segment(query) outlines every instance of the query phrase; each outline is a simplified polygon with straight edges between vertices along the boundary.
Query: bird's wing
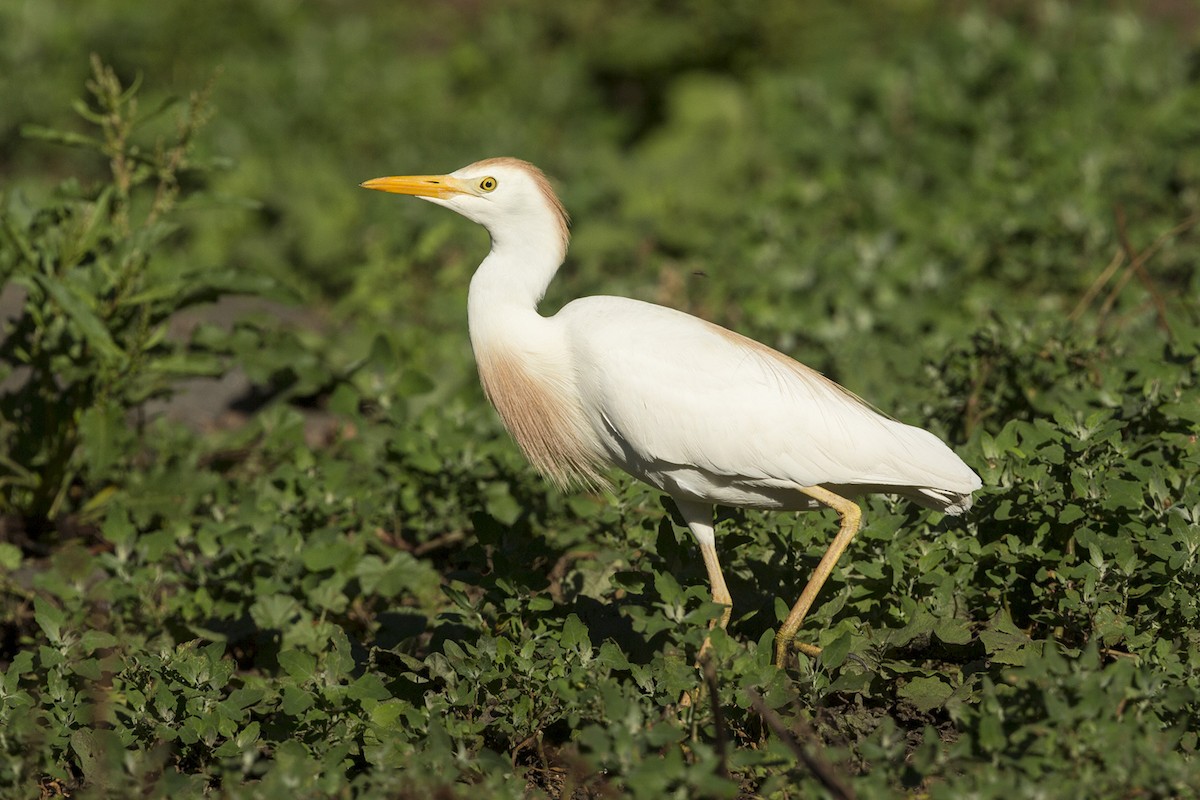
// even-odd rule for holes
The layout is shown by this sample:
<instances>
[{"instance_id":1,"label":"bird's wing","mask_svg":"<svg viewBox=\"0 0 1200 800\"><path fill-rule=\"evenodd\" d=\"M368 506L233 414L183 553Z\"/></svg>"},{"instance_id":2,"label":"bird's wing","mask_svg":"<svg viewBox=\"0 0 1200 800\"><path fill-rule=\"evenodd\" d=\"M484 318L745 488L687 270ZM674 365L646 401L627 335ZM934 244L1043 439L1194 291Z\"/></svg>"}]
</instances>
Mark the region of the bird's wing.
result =
<instances>
[{"instance_id":1,"label":"bird's wing","mask_svg":"<svg viewBox=\"0 0 1200 800\"><path fill-rule=\"evenodd\" d=\"M807 367L755 341L681 312L625 298L593 297L571 302L557 314L570 348L586 413L620 441L622 449L646 463L689 465L715 475L760 483L833 484L927 487L967 493L978 487L978 478L948 447L928 432L885 417L856 396Z\"/></svg>"}]
</instances>

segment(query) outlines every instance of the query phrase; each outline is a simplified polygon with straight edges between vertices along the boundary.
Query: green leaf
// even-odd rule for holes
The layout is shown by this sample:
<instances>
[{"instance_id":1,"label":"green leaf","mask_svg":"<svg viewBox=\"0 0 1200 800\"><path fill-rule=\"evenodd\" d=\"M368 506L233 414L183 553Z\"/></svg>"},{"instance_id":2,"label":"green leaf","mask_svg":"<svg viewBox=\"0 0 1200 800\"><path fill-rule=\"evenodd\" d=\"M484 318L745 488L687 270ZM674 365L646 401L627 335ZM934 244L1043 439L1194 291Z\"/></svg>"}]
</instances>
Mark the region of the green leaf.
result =
<instances>
[{"instance_id":1,"label":"green leaf","mask_svg":"<svg viewBox=\"0 0 1200 800\"><path fill-rule=\"evenodd\" d=\"M130 519L128 512L124 507L113 505L109 509L102 528L102 534L107 541L119 548L127 546L136 535L136 531Z\"/></svg>"},{"instance_id":2,"label":"green leaf","mask_svg":"<svg viewBox=\"0 0 1200 800\"><path fill-rule=\"evenodd\" d=\"M1143 505L1144 497L1144 485L1138 482L1115 478L1106 478L1103 485L1104 494L1103 501L1105 508L1112 509L1137 509Z\"/></svg>"},{"instance_id":3,"label":"green leaf","mask_svg":"<svg viewBox=\"0 0 1200 800\"><path fill-rule=\"evenodd\" d=\"M967 622L953 618L939 619L934 628L934 635L941 641L947 644L965 644L971 641L973 635Z\"/></svg>"},{"instance_id":4,"label":"green leaf","mask_svg":"<svg viewBox=\"0 0 1200 800\"><path fill-rule=\"evenodd\" d=\"M560 640L563 647L571 649L582 647L590 650L590 642L588 629L575 613L568 615L564 623Z\"/></svg>"},{"instance_id":5,"label":"green leaf","mask_svg":"<svg viewBox=\"0 0 1200 800\"><path fill-rule=\"evenodd\" d=\"M15 545L5 542L0 542L0 569L11 571L17 570L21 565L23 557L20 548Z\"/></svg>"},{"instance_id":6,"label":"green leaf","mask_svg":"<svg viewBox=\"0 0 1200 800\"><path fill-rule=\"evenodd\" d=\"M99 139L74 132L63 131L34 124L26 124L21 126L20 133L24 137L76 147L98 150L102 148L103 144Z\"/></svg>"},{"instance_id":7,"label":"green leaf","mask_svg":"<svg viewBox=\"0 0 1200 800\"><path fill-rule=\"evenodd\" d=\"M673 604L681 602L683 598L683 591L678 582L670 572L659 572L655 574L654 580L655 588L661 597L664 603Z\"/></svg>"},{"instance_id":8,"label":"green leaf","mask_svg":"<svg viewBox=\"0 0 1200 800\"><path fill-rule=\"evenodd\" d=\"M302 557L305 567L311 571L318 572L331 569L338 570L352 568L360 554L358 549L351 543L341 538L326 537L322 540L311 542L306 546L302 553Z\"/></svg>"},{"instance_id":9,"label":"green leaf","mask_svg":"<svg viewBox=\"0 0 1200 800\"><path fill-rule=\"evenodd\" d=\"M295 686L286 686L283 691L281 707L285 714L298 716L313 705L315 701L313 694Z\"/></svg>"},{"instance_id":10,"label":"green leaf","mask_svg":"<svg viewBox=\"0 0 1200 800\"><path fill-rule=\"evenodd\" d=\"M93 474L103 475L125 454L122 448L120 434L129 431L121 408L114 404L98 404L84 410L80 416L79 425L84 456Z\"/></svg>"},{"instance_id":11,"label":"green leaf","mask_svg":"<svg viewBox=\"0 0 1200 800\"><path fill-rule=\"evenodd\" d=\"M90 681L99 681L103 675L98 659L92 658L72 660L70 667L72 672Z\"/></svg>"},{"instance_id":12,"label":"green leaf","mask_svg":"<svg viewBox=\"0 0 1200 800\"><path fill-rule=\"evenodd\" d=\"M388 699L377 704L370 710L369 715L371 723L387 730L394 730L400 727L401 720L411 708L410 704L403 700L397 699Z\"/></svg>"},{"instance_id":13,"label":"green leaf","mask_svg":"<svg viewBox=\"0 0 1200 800\"><path fill-rule=\"evenodd\" d=\"M289 676L299 681L306 681L312 679L316 670L316 658L308 653L293 649L281 651L277 658L279 666L287 672Z\"/></svg>"},{"instance_id":14,"label":"green leaf","mask_svg":"<svg viewBox=\"0 0 1200 800\"><path fill-rule=\"evenodd\" d=\"M34 668L34 653L29 650L22 650L13 657L5 673L5 689L11 693L16 690L20 676L32 672Z\"/></svg>"},{"instance_id":15,"label":"green leaf","mask_svg":"<svg viewBox=\"0 0 1200 800\"><path fill-rule=\"evenodd\" d=\"M994 619L991 626L979 632L979 637L984 646L985 650L993 661L1000 664L1018 665L1025 664L1031 658L1040 653L1041 648L1026 634L1015 627L1007 614Z\"/></svg>"},{"instance_id":16,"label":"green leaf","mask_svg":"<svg viewBox=\"0 0 1200 800\"><path fill-rule=\"evenodd\" d=\"M261 688L239 688L229 693L228 697L223 701L223 705L235 710L242 710L250 707L258 703L265 695L265 691Z\"/></svg>"},{"instance_id":17,"label":"green leaf","mask_svg":"<svg viewBox=\"0 0 1200 800\"><path fill-rule=\"evenodd\" d=\"M104 631L90 630L83 633L80 641L80 645L84 653L89 654L98 649L109 648L116 646L119 642L118 638L112 634Z\"/></svg>"},{"instance_id":18,"label":"green leaf","mask_svg":"<svg viewBox=\"0 0 1200 800\"><path fill-rule=\"evenodd\" d=\"M905 683L897 692L898 696L906 700L922 711L927 712L940 707L950 698L954 690L952 686L937 677L916 677Z\"/></svg>"},{"instance_id":19,"label":"green leaf","mask_svg":"<svg viewBox=\"0 0 1200 800\"><path fill-rule=\"evenodd\" d=\"M933 631L937 621L929 611L924 606L920 606L906 625L901 629L888 632L888 638L891 644L898 646L902 646L919 637L925 636Z\"/></svg>"},{"instance_id":20,"label":"green leaf","mask_svg":"<svg viewBox=\"0 0 1200 800\"><path fill-rule=\"evenodd\" d=\"M256 721L252 721L243 728L238 734L235 740L239 749L244 751L258 742L261 734L261 728L260 723Z\"/></svg>"},{"instance_id":21,"label":"green leaf","mask_svg":"<svg viewBox=\"0 0 1200 800\"><path fill-rule=\"evenodd\" d=\"M488 514L504 525L509 526L513 525L521 515L522 509L511 494L508 485L504 483L491 483L486 490L486 507Z\"/></svg>"},{"instance_id":22,"label":"green leaf","mask_svg":"<svg viewBox=\"0 0 1200 800\"><path fill-rule=\"evenodd\" d=\"M340 383L333 391L328 400L328 407L331 412L339 416L352 419L358 417L359 405L361 397L358 391L352 385L345 383Z\"/></svg>"},{"instance_id":23,"label":"green leaf","mask_svg":"<svg viewBox=\"0 0 1200 800\"><path fill-rule=\"evenodd\" d=\"M1071 524L1086 516L1083 510L1077 503L1068 503L1059 514L1058 521L1063 524Z\"/></svg>"},{"instance_id":24,"label":"green leaf","mask_svg":"<svg viewBox=\"0 0 1200 800\"><path fill-rule=\"evenodd\" d=\"M347 696L359 702L368 701L382 701L391 697L381 678L373 673L368 673L353 681L348 688Z\"/></svg>"},{"instance_id":25,"label":"green leaf","mask_svg":"<svg viewBox=\"0 0 1200 800\"><path fill-rule=\"evenodd\" d=\"M343 628L334 626L330 638L330 642L332 646L323 653L323 669L335 680L342 680L355 668L355 662L351 650L351 644Z\"/></svg>"},{"instance_id":26,"label":"green leaf","mask_svg":"<svg viewBox=\"0 0 1200 800\"><path fill-rule=\"evenodd\" d=\"M853 634L849 631L844 631L831 642L824 645L820 654L821 663L830 669L836 669L844 663L851 650L854 638Z\"/></svg>"},{"instance_id":27,"label":"green leaf","mask_svg":"<svg viewBox=\"0 0 1200 800\"><path fill-rule=\"evenodd\" d=\"M34 619L53 644L61 644L61 630L66 618L65 612L47 600L39 596L34 599Z\"/></svg>"},{"instance_id":28,"label":"green leaf","mask_svg":"<svg viewBox=\"0 0 1200 800\"><path fill-rule=\"evenodd\" d=\"M300 612L300 606L293 597L281 594L272 594L259 597L250 608L249 613L256 624L265 629L274 630L281 630L287 628Z\"/></svg>"},{"instance_id":29,"label":"green leaf","mask_svg":"<svg viewBox=\"0 0 1200 800\"><path fill-rule=\"evenodd\" d=\"M528 603L528 608L530 612L538 613L548 611L554 608L554 602L550 597L544 596L531 597Z\"/></svg>"},{"instance_id":30,"label":"green leaf","mask_svg":"<svg viewBox=\"0 0 1200 800\"><path fill-rule=\"evenodd\" d=\"M104 359L111 361L120 361L124 359L124 354L116 344L104 323L94 312L85 298L79 294L75 288L53 277L38 273L33 275L33 279L54 301L72 321L97 354Z\"/></svg>"},{"instance_id":31,"label":"green leaf","mask_svg":"<svg viewBox=\"0 0 1200 800\"><path fill-rule=\"evenodd\" d=\"M120 761L125 749L117 733L112 730L104 729L78 728L70 734L71 749L75 753L81 771L88 782L96 787L106 787L120 775Z\"/></svg>"}]
</instances>

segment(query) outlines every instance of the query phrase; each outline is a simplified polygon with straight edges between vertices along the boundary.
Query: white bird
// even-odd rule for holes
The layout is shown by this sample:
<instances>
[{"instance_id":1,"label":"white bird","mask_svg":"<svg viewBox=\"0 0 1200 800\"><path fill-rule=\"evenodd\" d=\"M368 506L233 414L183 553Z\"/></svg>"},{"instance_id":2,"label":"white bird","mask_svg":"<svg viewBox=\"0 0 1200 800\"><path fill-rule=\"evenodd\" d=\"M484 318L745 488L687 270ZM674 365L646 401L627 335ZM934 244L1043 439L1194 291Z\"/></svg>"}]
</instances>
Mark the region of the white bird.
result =
<instances>
[{"instance_id":1,"label":"white bird","mask_svg":"<svg viewBox=\"0 0 1200 800\"><path fill-rule=\"evenodd\" d=\"M785 666L792 640L839 557L859 528L861 509L851 498L870 492L895 493L952 515L967 511L981 478L933 434L880 414L860 398L819 373L752 339L680 311L624 297L600 296L575 299L549 318L538 313L538 304L566 256L569 218L541 170L513 157L482 160L445 175L386 177L363 182L364 188L413 195L451 209L487 228L493 245L470 282L468 302L469 333L483 389L516 442L535 468L560 487L576 484L607 485L605 471L613 465L672 496L697 542L707 569L714 602L727 606L720 624L727 625L732 605L715 548L713 505L799 511L829 506L841 516L839 531L776 635L776 664Z\"/></svg>"}]
</instances>

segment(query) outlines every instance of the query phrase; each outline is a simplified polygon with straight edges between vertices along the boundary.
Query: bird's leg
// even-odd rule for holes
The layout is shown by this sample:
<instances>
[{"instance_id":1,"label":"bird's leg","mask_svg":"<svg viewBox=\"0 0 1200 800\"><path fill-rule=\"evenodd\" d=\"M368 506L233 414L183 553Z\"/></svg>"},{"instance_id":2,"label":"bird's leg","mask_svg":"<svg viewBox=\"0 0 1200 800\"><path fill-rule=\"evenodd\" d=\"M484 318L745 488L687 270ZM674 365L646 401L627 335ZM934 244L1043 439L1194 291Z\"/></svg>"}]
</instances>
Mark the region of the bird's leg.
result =
<instances>
[{"instance_id":1,"label":"bird's leg","mask_svg":"<svg viewBox=\"0 0 1200 800\"><path fill-rule=\"evenodd\" d=\"M719 621L719 625L723 629L727 626L732 610L732 600L726 585L715 547L715 538L712 507L705 504L676 499L675 502L700 548L709 577L713 601L724 605L725 609ZM704 659L711 647L711 639L707 635L696 659L696 667L701 667ZM680 706L685 707L691 706L701 690L697 689L692 692L685 692L680 699ZM716 619L710 622L710 629L718 623Z\"/></svg>"},{"instance_id":2,"label":"bird's leg","mask_svg":"<svg viewBox=\"0 0 1200 800\"><path fill-rule=\"evenodd\" d=\"M732 613L732 599L728 591L715 547L715 538L712 507L706 504L676 500L675 502L700 548L708 574L713 601L724 605L725 609L719 622L721 629L726 628ZM698 656L698 661L710 649L711 644L707 636ZM710 628L717 624L715 620L710 623Z\"/></svg>"},{"instance_id":3,"label":"bird's leg","mask_svg":"<svg viewBox=\"0 0 1200 800\"><path fill-rule=\"evenodd\" d=\"M838 512L841 522L839 531L811 577L801 595L780 627L776 637L776 666L782 668L786 665L791 645L799 628L842 553L858 531L861 518L861 510L857 504L837 494L818 486L799 489L803 493ZM797 646L811 655L819 653L820 649L810 645Z\"/></svg>"},{"instance_id":4,"label":"bird's leg","mask_svg":"<svg viewBox=\"0 0 1200 800\"><path fill-rule=\"evenodd\" d=\"M719 624L722 630L726 629L732 613L732 599L725 584L714 543L710 542L701 542L700 547L709 575L713 602L725 605ZM711 648L711 638L707 635L697 656L698 665ZM717 620L712 620L709 624L710 630L717 624Z\"/></svg>"}]
</instances>

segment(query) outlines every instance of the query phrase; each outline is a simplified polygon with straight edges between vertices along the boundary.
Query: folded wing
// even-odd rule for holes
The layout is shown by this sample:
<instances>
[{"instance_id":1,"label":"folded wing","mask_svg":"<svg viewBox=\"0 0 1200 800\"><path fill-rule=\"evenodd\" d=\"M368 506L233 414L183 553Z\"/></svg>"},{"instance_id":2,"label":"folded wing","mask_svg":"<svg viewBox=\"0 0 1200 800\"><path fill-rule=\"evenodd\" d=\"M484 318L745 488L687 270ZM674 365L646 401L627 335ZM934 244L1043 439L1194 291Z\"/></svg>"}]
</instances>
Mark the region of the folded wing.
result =
<instances>
[{"instance_id":1,"label":"folded wing","mask_svg":"<svg viewBox=\"0 0 1200 800\"><path fill-rule=\"evenodd\" d=\"M617 438L626 455L648 464L686 465L733 480L766 485L823 485L872 487L877 490L915 490L926 503L955 513L969 506L969 494L980 486L979 477L933 434L884 416L855 395L811 369L755 341L681 312L624 298L592 297L570 303L556 317L565 326L574 364L587 365L576 378L588 417L602 421L607 434Z\"/></svg>"}]
</instances>

